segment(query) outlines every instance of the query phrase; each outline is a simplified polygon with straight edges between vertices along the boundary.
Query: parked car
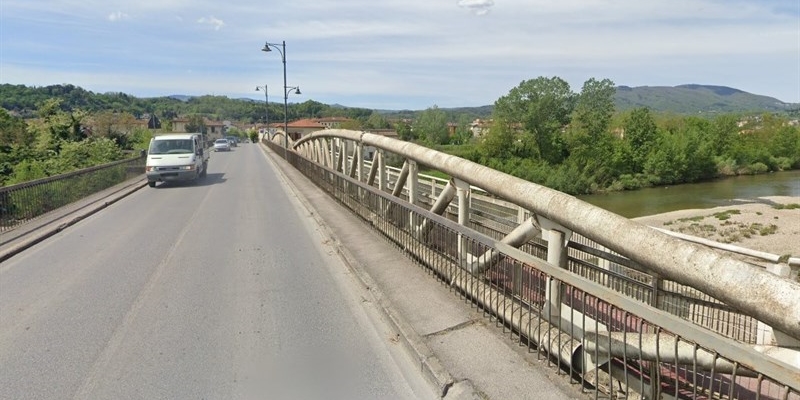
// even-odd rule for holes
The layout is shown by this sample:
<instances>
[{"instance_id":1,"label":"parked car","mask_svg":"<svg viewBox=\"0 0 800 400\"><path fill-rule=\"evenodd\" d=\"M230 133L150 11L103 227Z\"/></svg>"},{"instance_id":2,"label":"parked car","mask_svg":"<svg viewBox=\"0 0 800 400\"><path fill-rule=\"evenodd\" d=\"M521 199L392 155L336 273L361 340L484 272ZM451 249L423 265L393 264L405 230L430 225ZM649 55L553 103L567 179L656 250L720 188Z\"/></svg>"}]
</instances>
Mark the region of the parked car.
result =
<instances>
[{"instance_id":1,"label":"parked car","mask_svg":"<svg viewBox=\"0 0 800 400\"><path fill-rule=\"evenodd\" d=\"M224 151L230 151L231 149L231 145L229 140L224 138L219 139L215 140L214 144L214 148L215 152Z\"/></svg>"}]
</instances>

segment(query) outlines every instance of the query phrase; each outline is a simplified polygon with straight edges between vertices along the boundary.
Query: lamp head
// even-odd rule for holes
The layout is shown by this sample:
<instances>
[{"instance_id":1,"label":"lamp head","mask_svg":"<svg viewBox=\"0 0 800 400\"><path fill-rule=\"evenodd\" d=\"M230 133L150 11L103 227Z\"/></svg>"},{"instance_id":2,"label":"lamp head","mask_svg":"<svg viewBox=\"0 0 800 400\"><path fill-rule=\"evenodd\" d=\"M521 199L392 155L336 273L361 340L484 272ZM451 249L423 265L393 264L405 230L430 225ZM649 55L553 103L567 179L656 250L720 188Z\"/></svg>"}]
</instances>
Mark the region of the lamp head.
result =
<instances>
[{"instance_id":1,"label":"lamp head","mask_svg":"<svg viewBox=\"0 0 800 400\"><path fill-rule=\"evenodd\" d=\"M268 43L267 42L261 50L265 52L269 52L272 51Z\"/></svg>"},{"instance_id":2,"label":"lamp head","mask_svg":"<svg viewBox=\"0 0 800 400\"><path fill-rule=\"evenodd\" d=\"M294 93L298 95L302 94L301 93L299 87L297 87Z\"/></svg>"},{"instance_id":3,"label":"lamp head","mask_svg":"<svg viewBox=\"0 0 800 400\"><path fill-rule=\"evenodd\" d=\"M255 89L256 91L260 91L260 87L258 86L256 86Z\"/></svg>"}]
</instances>

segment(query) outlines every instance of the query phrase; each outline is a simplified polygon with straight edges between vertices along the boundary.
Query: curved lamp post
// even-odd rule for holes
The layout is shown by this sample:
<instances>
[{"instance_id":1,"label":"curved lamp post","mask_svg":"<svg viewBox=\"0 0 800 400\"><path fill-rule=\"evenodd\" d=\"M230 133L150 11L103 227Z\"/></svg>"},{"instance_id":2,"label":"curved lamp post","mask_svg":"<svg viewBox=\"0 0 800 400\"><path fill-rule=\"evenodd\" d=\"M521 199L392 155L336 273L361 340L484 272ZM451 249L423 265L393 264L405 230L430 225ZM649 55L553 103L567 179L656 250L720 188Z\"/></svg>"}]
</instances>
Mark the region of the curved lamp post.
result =
<instances>
[{"instance_id":1,"label":"curved lamp post","mask_svg":"<svg viewBox=\"0 0 800 400\"><path fill-rule=\"evenodd\" d=\"M298 86L291 87L287 85L286 66L286 62L285 41L283 41L279 44L266 42L264 46L261 50L265 52L270 52L272 48L278 51L281 55L283 66L284 94L284 139L285 159L288 153L288 96L290 90L295 90L295 94L301 94Z\"/></svg>"},{"instance_id":2,"label":"curved lamp post","mask_svg":"<svg viewBox=\"0 0 800 400\"><path fill-rule=\"evenodd\" d=\"M269 123L270 125L269 118L269 112L268 91L268 87L266 83L264 86L256 86L255 90L258 91L263 90L265 94L265 118L266 126L267 140L271 139L270 132Z\"/></svg>"}]
</instances>

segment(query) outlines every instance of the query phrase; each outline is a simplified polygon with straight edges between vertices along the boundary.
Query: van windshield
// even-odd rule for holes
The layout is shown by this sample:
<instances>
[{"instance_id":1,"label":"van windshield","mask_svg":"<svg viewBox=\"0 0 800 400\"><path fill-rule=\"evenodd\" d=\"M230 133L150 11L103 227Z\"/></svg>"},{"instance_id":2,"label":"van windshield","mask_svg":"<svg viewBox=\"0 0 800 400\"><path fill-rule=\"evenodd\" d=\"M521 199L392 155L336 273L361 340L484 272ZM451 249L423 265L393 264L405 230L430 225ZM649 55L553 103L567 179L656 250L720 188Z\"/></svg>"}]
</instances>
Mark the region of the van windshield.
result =
<instances>
[{"instance_id":1,"label":"van windshield","mask_svg":"<svg viewBox=\"0 0 800 400\"><path fill-rule=\"evenodd\" d=\"M152 142L148 152L150 154L192 154L193 152L192 139L170 139L168 140L155 140Z\"/></svg>"}]
</instances>

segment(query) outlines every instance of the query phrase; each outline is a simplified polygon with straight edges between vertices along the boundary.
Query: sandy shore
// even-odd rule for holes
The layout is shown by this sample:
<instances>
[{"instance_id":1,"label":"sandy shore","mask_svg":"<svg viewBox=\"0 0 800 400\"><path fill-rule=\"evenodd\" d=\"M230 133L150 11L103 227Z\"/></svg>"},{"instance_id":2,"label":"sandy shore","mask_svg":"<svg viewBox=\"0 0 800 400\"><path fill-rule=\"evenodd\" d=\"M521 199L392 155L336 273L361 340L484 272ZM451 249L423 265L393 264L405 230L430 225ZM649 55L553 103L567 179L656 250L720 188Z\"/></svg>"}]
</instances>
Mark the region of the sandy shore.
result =
<instances>
[{"instance_id":1,"label":"sandy shore","mask_svg":"<svg viewBox=\"0 0 800 400\"><path fill-rule=\"evenodd\" d=\"M800 197L777 196L760 198L753 200L732 200L729 205L706 209L690 209L637 218L635 220L650 226L704 238L718 242L783 256L800 257Z\"/></svg>"}]
</instances>

